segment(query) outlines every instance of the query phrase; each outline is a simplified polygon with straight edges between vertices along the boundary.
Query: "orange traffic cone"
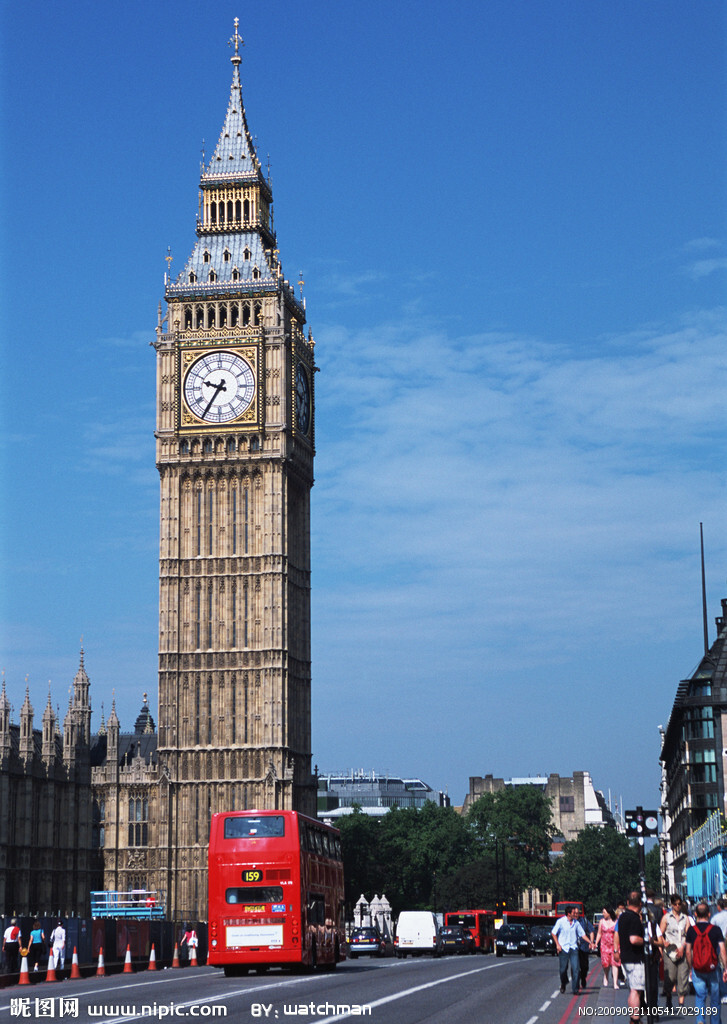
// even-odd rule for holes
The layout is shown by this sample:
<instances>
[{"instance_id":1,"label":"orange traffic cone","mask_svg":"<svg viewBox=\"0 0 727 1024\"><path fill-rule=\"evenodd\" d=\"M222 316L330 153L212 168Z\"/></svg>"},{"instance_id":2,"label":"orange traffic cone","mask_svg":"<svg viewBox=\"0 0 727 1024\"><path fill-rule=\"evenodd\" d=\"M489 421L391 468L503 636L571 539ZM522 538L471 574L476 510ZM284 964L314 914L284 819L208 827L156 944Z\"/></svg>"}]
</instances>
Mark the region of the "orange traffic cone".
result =
<instances>
[{"instance_id":1,"label":"orange traffic cone","mask_svg":"<svg viewBox=\"0 0 727 1024\"><path fill-rule=\"evenodd\" d=\"M154 944L152 943L148 968L148 970L153 971L157 969L156 963L155 948Z\"/></svg>"},{"instance_id":2,"label":"orange traffic cone","mask_svg":"<svg viewBox=\"0 0 727 1024\"><path fill-rule=\"evenodd\" d=\"M78 947L74 946L71 969L70 979L81 979L82 977L79 966L79 962L78 957L77 948Z\"/></svg>"},{"instance_id":3,"label":"orange traffic cone","mask_svg":"<svg viewBox=\"0 0 727 1024\"><path fill-rule=\"evenodd\" d=\"M103 947L100 947L98 962L97 968L96 977L105 977L106 975L104 958L103 953Z\"/></svg>"},{"instance_id":4,"label":"orange traffic cone","mask_svg":"<svg viewBox=\"0 0 727 1024\"><path fill-rule=\"evenodd\" d=\"M190 967L196 967L198 966L196 950L196 946L192 946L190 950Z\"/></svg>"},{"instance_id":5,"label":"orange traffic cone","mask_svg":"<svg viewBox=\"0 0 727 1024\"><path fill-rule=\"evenodd\" d=\"M180 966L178 947L178 945L176 942L175 945L172 964L172 968L179 968Z\"/></svg>"},{"instance_id":6,"label":"orange traffic cone","mask_svg":"<svg viewBox=\"0 0 727 1024\"><path fill-rule=\"evenodd\" d=\"M27 951L22 957L21 966L18 984L21 985L29 985L30 983L27 955Z\"/></svg>"},{"instance_id":7,"label":"orange traffic cone","mask_svg":"<svg viewBox=\"0 0 727 1024\"><path fill-rule=\"evenodd\" d=\"M57 982L58 978L56 977L55 966L55 960L52 952L50 953L48 964L46 978L46 982Z\"/></svg>"},{"instance_id":8,"label":"orange traffic cone","mask_svg":"<svg viewBox=\"0 0 727 1024\"><path fill-rule=\"evenodd\" d=\"M121 973L134 973L134 969L132 964L130 950L130 945L127 945L127 947L124 965L123 972Z\"/></svg>"}]
</instances>

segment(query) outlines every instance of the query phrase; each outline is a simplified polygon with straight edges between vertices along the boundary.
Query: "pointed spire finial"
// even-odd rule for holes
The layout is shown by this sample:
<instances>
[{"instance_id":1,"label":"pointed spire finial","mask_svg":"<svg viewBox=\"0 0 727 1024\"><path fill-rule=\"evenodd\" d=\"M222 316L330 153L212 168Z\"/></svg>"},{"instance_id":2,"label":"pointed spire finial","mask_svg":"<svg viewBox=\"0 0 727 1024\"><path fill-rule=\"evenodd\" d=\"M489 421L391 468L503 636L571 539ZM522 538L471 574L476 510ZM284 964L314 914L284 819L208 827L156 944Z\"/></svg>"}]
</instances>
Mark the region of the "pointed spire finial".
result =
<instances>
[{"instance_id":1,"label":"pointed spire finial","mask_svg":"<svg viewBox=\"0 0 727 1024\"><path fill-rule=\"evenodd\" d=\"M234 27L235 29L234 34L229 40L228 45L233 46L235 51L234 56L230 59L234 63L240 63L239 48L240 44L244 46L244 41L238 32L239 22L239 18L234 18Z\"/></svg>"}]
</instances>

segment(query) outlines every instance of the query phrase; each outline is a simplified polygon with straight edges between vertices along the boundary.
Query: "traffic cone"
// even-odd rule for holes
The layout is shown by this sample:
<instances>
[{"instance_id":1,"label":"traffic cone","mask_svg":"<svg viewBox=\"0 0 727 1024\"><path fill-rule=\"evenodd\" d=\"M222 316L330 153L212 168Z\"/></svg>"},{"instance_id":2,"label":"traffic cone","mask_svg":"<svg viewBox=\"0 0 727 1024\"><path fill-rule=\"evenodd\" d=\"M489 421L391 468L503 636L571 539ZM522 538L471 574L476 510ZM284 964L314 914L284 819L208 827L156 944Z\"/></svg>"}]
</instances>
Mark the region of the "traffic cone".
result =
<instances>
[{"instance_id":1,"label":"traffic cone","mask_svg":"<svg viewBox=\"0 0 727 1024\"><path fill-rule=\"evenodd\" d=\"M49 957L47 972L45 982L57 982L58 980L55 970L55 961L52 951Z\"/></svg>"},{"instance_id":2,"label":"traffic cone","mask_svg":"<svg viewBox=\"0 0 727 1024\"><path fill-rule=\"evenodd\" d=\"M172 968L179 968L180 966L178 947L178 943L175 943L175 945L172 964Z\"/></svg>"},{"instance_id":3,"label":"traffic cone","mask_svg":"<svg viewBox=\"0 0 727 1024\"><path fill-rule=\"evenodd\" d=\"M71 969L70 979L81 979L82 977L79 966L79 962L78 957L77 948L78 947L74 946Z\"/></svg>"},{"instance_id":4,"label":"traffic cone","mask_svg":"<svg viewBox=\"0 0 727 1024\"><path fill-rule=\"evenodd\" d=\"M105 977L106 975L104 958L103 953L103 947L100 947L97 969L96 973L96 977Z\"/></svg>"},{"instance_id":5,"label":"traffic cone","mask_svg":"<svg viewBox=\"0 0 727 1024\"><path fill-rule=\"evenodd\" d=\"M197 960L196 947L192 945L190 953L190 967L197 967L198 965Z\"/></svg>"},{"instance_id":6,"label":"traffic cone","mask_svg":"<svg viewBox=\"0 0 727 1024\"><path fill-rule=\"evenodd\" d=\"M127 947L124 965L123 972L121 973L134 973L134 969L132 964L130 950L130 945L127 945Z\"/></svg>"},{"instance_id":7,"label":"traffic cone","mask_svg":"<svg viewBox=\"0 0 727 1024\"><path fill-rule=\"evenodd\" d=\"M27 951L25 955L22 956L21 966L18 984L21 985L29 985L30 983L28 964L27 957Z\"/></svg>"},{"instance_id":8,"label":"traffic cone","mask_svg":"<svg viewBox=\"0 0 727 1024\"><path fill-rule=\"evenodd\" d=\"M154 944L152 943L148 968L148 970L153 971L157 969L156 963L155 948Z\"/></svg>"}]
</instances>

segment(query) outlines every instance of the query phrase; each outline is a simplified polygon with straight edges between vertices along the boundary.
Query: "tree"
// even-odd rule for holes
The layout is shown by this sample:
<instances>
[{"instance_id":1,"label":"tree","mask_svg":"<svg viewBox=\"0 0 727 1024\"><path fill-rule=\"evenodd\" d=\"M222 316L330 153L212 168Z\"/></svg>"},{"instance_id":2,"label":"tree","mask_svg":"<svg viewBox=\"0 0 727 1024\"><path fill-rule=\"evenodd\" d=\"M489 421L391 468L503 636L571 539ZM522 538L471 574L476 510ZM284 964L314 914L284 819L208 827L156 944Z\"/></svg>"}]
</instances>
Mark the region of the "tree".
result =
<instances>
[{"instance_id":1,"label":"tree","mask_svg":"<svg viewBox=\"0 0 727 1024\"><path fill-rule=\"evenodd\" d=\"M443 909L444 904L440 890L449 876L478 857L478 847L471 829L460 815L451 807L441 807L430 801L422 809L394 807L381 818L374 818L361 812L360 807L338 821L341 832L347 902L351 910L362 892L370 899L375 894L386 894L395 914L404 909Z\"/></svg>"},{"instance_id":2,"label":"tree","mask_svg":"<svg viewBox=\"0 0 727 1024\"><path fill-rule=\"evenodd\" d=\"M553 887L559 900L574 899L583 900L590 915L599 911L606 905L614 906L632 890L639 887L639 869L637 852L626 837L610 827L587 826L576 839L565 843L562 856L557 860L553 874Z\"/></svg>"},{"instance_id":3,"label":"tree","mask_svg":"<svg viewBox=\"0 0 727 1024\"><path fill-rule=\"evenodd\" d=\"M467 820L483 851L489 851L494 857L497 877L498 899L513 900L521 890L529 886L544 888L549 886L550 852L555 831L552 821L552 802L539 787L528 785L506 787L493 793L483 794L468 811Z\"/></svg>"}]
</instances>

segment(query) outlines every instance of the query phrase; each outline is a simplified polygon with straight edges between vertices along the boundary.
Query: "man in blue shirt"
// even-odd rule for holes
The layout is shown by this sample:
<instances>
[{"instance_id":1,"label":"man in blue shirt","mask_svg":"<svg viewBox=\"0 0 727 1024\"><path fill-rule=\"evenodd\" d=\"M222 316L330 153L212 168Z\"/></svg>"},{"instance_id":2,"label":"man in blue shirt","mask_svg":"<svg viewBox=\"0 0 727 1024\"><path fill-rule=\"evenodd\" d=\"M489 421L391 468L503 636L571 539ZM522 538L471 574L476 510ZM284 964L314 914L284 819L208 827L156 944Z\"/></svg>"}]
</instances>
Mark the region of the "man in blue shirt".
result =
<instances>
[{"instance_id":1,"label":"man in blue shirt","mask_svg":"<svg viewBox=\"0 0 727 1024\"><path fill-rule=\"evenodd\" d=\"M559 957L560 989L561 993L565 992L568 976L568 967L570 963L572 993L577 994L579 990L579 940L585 937L585 932L578 919L578 910L574 907L570 907L565 915L558 920L551 933L553 937Z\"/></svg>"}]
</instances>

